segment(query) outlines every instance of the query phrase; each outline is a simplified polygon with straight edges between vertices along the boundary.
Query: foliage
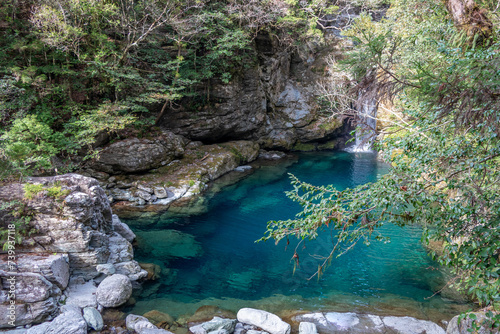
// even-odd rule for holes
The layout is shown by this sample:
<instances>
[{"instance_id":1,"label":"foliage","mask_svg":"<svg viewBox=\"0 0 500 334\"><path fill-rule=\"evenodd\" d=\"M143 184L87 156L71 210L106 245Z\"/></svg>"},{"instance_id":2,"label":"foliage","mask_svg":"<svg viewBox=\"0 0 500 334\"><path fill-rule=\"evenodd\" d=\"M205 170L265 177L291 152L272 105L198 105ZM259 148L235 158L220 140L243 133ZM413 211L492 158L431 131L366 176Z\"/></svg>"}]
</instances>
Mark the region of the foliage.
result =
<instances>
[{"instance_id":1,"label":"foliage","mask_svg":"<svg viewBox=\"0 0 500 334\"><path fill-rule=\"evenodd\" d=\"M355 45L344 63L344 68L355 79L360 90L367 88L367 82L377 85L379 102L391 100L397 117L393 117L394 123L377 146L385 160L393 166L390 172L375 183L359 186L353 189L337 190L330 186L315 186L304 183L292 177L293 190L286 195L304 207L294 220L270 222L264 240L272 238L278 240L295 235L301 240L314 239L320 229L331 229L336 241L330 254L326 254L315 275L321 275L333 257L341 254L360 241L368 244L374 239L387 240L376 228L388 223L397 225L418 224L423 227L423 242L434 240L443 242L443 254L434 254L439 262L452 268L458 287L465 286L467 291L481 306L491 306L496 312L500 301L500 164L500 115L499 111L500 65L498 54L500 44L494 36L488 45L473 45L456 37L461 33L450 23L449 14L443 4L416 0L394 0L385 20L373 22L368 15L362 15L345 35L353 39ZM498 23L493 28L498 32Z\"/></svg>"},{"instance_id":2,"label":"foliage","mask_svg":"<svg viewBox=\"0 0 500 334\"><path fill-rule=\"evenodd\" d=\"M5 33L0 36L0 158L3 164L9 164L13 172L27 174L69 171L85 158L94 158L95 138L107 134L112 137L126 131L127 135L148 131L148 127L161 121L167 109L180 108L180 103L195 110L202 105L211 103L210 91L214 81L227 84L239 76L242 70L258 63L252 41L260 34L271 36L278 48L284 49L321 42L325 18L338 10L338 6L332 6L323 0L294 1L288 0L245 1L235 0L210 1L206 0L92 0L88 1L72 0L22 1L17 7L8 3L0 5L0 22L6 25Z\"/></svg>"},{"instance_id":3,"label":"foliage","mask_svg":"<svg viewBox=\"0 0 500 334\"><path fill-rule=\"evenodd\" d=\"M0 244L2 244L2 250L6 251L12 248L14 244L21 244L25 236L29 236L37 231L29 224L32 218L30 213L27 210L25 203L17 201L10 201L8 202L0 203L0 216L1 220L0 229Z\"/></svg>"}]
</instances>

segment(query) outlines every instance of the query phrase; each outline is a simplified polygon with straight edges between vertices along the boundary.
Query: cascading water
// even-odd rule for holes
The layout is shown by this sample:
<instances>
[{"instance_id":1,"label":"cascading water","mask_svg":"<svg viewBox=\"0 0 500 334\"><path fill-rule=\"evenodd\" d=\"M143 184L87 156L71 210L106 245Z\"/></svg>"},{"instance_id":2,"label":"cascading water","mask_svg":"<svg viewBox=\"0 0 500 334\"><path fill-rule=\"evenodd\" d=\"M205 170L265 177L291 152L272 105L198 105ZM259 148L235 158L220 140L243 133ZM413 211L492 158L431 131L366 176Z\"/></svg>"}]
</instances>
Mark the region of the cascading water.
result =
<instances>
[{"instance_id":1,"label":"cascading water","mask_svg":"<svg viewBox=\"0 0 500 334\"><path fill-rule=\"evenodd\" d=\"M377 114L377 105L376 100L373 98L364 101L361 103L361 107L358 115L359 119L359 124L356 130L355 144L347 149L347 151L352 152L372 152L372 145L376 135L376 126L377 122L376 118Z\"/></svg>"}]
</instances>

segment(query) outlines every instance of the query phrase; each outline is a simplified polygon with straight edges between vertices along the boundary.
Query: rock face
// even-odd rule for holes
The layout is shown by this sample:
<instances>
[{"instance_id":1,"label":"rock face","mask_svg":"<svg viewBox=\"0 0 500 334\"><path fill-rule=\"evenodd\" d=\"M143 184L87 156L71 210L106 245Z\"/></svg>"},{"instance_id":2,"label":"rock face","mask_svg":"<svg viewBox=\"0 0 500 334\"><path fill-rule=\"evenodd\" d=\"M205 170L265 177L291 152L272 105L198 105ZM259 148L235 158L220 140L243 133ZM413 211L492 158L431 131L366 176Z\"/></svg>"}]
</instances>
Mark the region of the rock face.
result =
<instances>
[{"instance_id":1,"label":"rock face","mask_svg":"<svg viewBox=\"0 0 500 334\"><path fill-rule=\"evenodd\" d=\"M66 298L66 304L81 308L98 306L95 295L96 285L90 280L102 274L97 271L97 266L113 267L128 280L137 280L147 276L147 272L141 268L133 259L132 246L129 241L135 237L128 227L119 221L118 217L113 217L109 203L105 193L96 180L76 174L68 174L54 177L32 178L29 182L41 185L41 190L31 196L31 199L25 200L27 210L33 215L29 226L37 232L23 238L22 245L16 245L16 266L15 271L9 264L8 254L0 255L0 328L11 328L10 314L15 307L15 326L34 324L50 320L57 316L59 309L58 302ZM0 201L23 200L24 194L23 184L11 184L0 189ZM16 292L16 304L11 306L8 292L13 288Z\"/></svg>"},{"instance_id":2,"label":"rock face","mask_svg":"<svg viewBox=\"0 0 500 334\"><path fill-rule=\"evenodd\" d=\"M127 276L119 274L115 274L104 279L100 284L97 289L96 294L97 302L101 305L105 307L117 307L122 305L131 297L132 291L132 286L130 280Z\"/></svg>"},{"instance_id":3,"label":"rock face","mask_svg":"<svg viewBox=\"0 0 500 334\"><path fill-rule=\"evenodd\" d=\"M99 156L93 167L94 168L111 174L140 172L163 166L175 159L181 157L184 151L184 142L182 138L168 131L164 131L161 135L153 139L145 139L131 138L123 140L110 144L99 152Z\"/></svg>"},{"instance_id":4,"label":"rock face","mask_svg":"<svg viewBox=\"0 0 500 334\"><path fill-rule=\"evenodd\" d=\"M118 210L123 207L156 205L156 209L160 208L164 209L172 204L179 205L190 200L206 188L208 182L212 181L242 165L255 160L259 154L259 145L251 141L240 140L209 145L192 142L186 145L182 159L176 159L166 165L153 170L148 174L128 174L112 176L103 172L98 172L88 168L85 173L100 178L102 186L106 188L107 195L111 202L117 202L113 209ZM128 237L118 224L113 224L116 231L126 238Z\"/></svg>"},{"instance_id":5,"label":"rock face","mask_svg":"<svg viewBox=\"0 0 500 334\"><path fill-rule=\"evenodd\" d=\"M291 330L291 326L283 321L277 316L271 313L265 311L249 308L243 308L238 311L237 316L238 321L247 324L253 325L258 327L272 334L289 334Z\"/></svg>"},{"instance_id":6,"label":"rock face","mask_svg":"<svg viewBox=\"0 0 500 334\"><path fill-rule=\"evenodd\" d=\"M382 317L374 315L365 314L347 313L330 312L328 313L317 313L305 314L294 317L293 320L299 322L309 322L315 324L319 333L342 333L365 334L373 334L378 333L383 334L388 333L411 334L445 334L444 329L432 322L424 320L420 320L410 317L398 317L388 316Z\"/></svg>"},{"instance_id":7,"label":"rock face","mask_svg":"<svg viewBox=\"0 0 500 334\"><path fill-rule=\"evenodd\" d=\"M335 52L333 45L324 49L309 50L308 54L291 53L281 50L277 42L267 35L260 34L255 39L258 62L251 67L244 70L228 84L216 83L211 87L210 98L217 102L194 111L187 107L176 110L169 110L163 118L161 126L187 138L212 143L240 139L256 141L264 148L290 150L298 143L315 142L325 142L349 133L342 121L323 116L319 112L320 108L317 101L318 93L317 83L324 78L325 69L327 65L326 56Z\"/></svg>"},{"instance_id":8,"label":"rock face","mask_svg":"<svg viewBox=\"0 0 500 334\"><path fill-rule=\"evenodd\" d=\"M73 334L87 334L87 323L83 317L80 309L74 306L62 306L62 314L56 317L53 321L44 323L40 325L32 327L28 330L27 334L54 334L58 333Z\"/></svg>"}]
</instances>

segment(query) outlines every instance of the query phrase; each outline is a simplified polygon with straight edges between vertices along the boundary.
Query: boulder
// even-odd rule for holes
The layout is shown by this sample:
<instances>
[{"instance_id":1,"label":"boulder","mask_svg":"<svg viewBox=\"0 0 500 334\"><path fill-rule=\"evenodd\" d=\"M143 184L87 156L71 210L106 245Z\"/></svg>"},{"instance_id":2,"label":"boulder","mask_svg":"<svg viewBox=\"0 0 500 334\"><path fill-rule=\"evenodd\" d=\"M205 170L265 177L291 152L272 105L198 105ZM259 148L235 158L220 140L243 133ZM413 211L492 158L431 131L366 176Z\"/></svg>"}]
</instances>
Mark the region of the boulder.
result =
<instances>
[{"instance_id":1,"label":"boulder","mask_svg":"<svg viewBox=\"0 0 500 334\"><path fill-rule=\"evenodd\" d=\"M237 320L223 319L219 317L215 317L208 322L195 326L190 327L189 329L192 333L197 334L205 334L209 333L218 332L221 334L226 333L224 334L229 334L234 332Z\"/></svg>"},{"instance_id":2,"label":"boulder","mask_svg":"<svg viewBox=\"0 0 500 334\"><path fill-rule=\"evenodd\" d=\"M156 328L156 327L152 325L146 317L132 314L128 314L125 320L126 322L126 328L131 331L136 331L136 325L140 323L142 327L146 325L143 323L150 323L152 327L148 327L151 328Z\"/></svg>"},{"instance_id":3,"label":"boulder","mask_svg":"<svg viewBox=\"0 0 500 334\"><path fill-rule=\"evenodd\" d=\"M8 322L15 320L14 325L17 326L21 326L31 324L37 324L46 321L52 320L58 314L58 307L56 298L52 297L39 302L29 303L16 303L15 308L15 319L11 318L12 310L10 304L0 304L0 329L5 328L13 328Z\"/></svg>"},{"instance_id":4,"label":"boulder","mask_svg":"<svg viewBox=\"0 0 500 334\"><path fill-rule=\"evenodd\" d=\"M318 334L316 326L314 323L306 322L300 322L299 327L299 334Z\"/></svg>"},{"instance_id":5,"label":"boulder","mask_svg":"<svg viewBox=\"0 0 500 334\"><path fill-rule=\"evenodd\" d=\"M102 281L98 287L96 292L97 302L101 305L105 307L117 307L124 304L131 296L132 292L132 285L128 277L124 275L119 274L115 274L106 278Z\"/></svg>"},{"instance_id":6,"label":"boulder","mask_svg":"<svg viewBox=\"0 0 500 334\"><path fill-rule=\"evenodd\" d=\"M170 132L165 132L158 137L151 139L146 139L130 138L118 141L107 146L99 152L99 156L91 168L113 174L142 172L165 165L182 155L184 151L184 142L182 138Z\"/></svg>"},{"instance_id":7,"label":"boulder","mask_svg":"<svg viewBox=\"0 0 500 334\"><path fill-rule=\"evenodd\" d=\"M291 330L291 326L283 321L277 316L271 313L265 311L249 308L243 308L238 311L237 316L238 321L246 324L250 324L259 327L272 334L289 334Z\"/></svg>"},{"instance_id":8,"label":"boulder","mask_svg":"<svg viewBox=\"0 0 500 334\"><path fill-rule=\"evenodd\" d=\"M58 334L62 333L67 334L87 334L87 323L83 317L80 308L73 306L66 306L61 307L62 314L56 317L53 321L44 323L40 325L32 327L28 330L27 334Z\"/></svg>"},{"instance_id":9,"label":"boulder","mask_svg":"<svg viewBox=\"0 0 500 334\"><path fill-rule=\"evenodd\" d=\"M50 282L56 285L59 289L63 290L68 286L69 278L69 256L65 253L57 254L21 254L23 253L17 255L16 260L16 272L27 272L38 273L42 275ZM0 269L7 272L9 271L7 254L0 254Z\"/></svg>"},{"instance_id":10,"label":"boulder","mask_svg":"<svg viewBox=\"0 0 500 334\"><path fill-rule=\"evenodd\" d=\"M117 215L113 214L112 217L112 225L115 232L116 232L129 242L131 243L136 237L136 236L129 226L122 222L121 221Z\"/></svg>"},{"instance_id":11,"label":"boulder","mask_svg":"<svg viewBox=\"0 0 500 334\"><path fill-rule=\"evenodd\" d=\"M87 307L83 309L83 316L89 327L97 331L101 331L103 329L104 325L103 319L101 315L98 310L92 307Z\"/></svg>"}]
</instances>

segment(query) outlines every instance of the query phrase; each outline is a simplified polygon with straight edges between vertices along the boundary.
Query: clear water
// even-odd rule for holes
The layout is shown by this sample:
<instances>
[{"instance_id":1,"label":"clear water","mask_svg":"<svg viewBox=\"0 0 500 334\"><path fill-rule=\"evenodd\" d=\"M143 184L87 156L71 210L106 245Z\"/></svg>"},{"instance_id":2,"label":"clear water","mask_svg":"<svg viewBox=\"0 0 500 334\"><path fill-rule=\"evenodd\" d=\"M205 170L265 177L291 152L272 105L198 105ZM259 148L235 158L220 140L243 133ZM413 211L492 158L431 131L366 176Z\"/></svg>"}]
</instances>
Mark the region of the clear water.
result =
<instances>
[{"instance_id":1,"label":"clear water","mask_svg":"<svg viewBox=\"0 0 500 334\"><path fill-rule=\"evenodd\" d=\"M383 314L410 315L437 321L450 318L466 307L434 293L444 285L443 273L427 255L420 242L420 231L418 227L400 228L388 224L380 231L391 238L389 245L374 241L369 247L359 244L350 252L335 260L320 279L307 280L316 271L319 261L312 255L327 255L333 243L327 230L316 240L299 247L300 265L293 273L292 257L296 242L292 239L289 247L283 241L276 245L272 242L254 243L264 234L268 220L289 219L301 209L283 194L291 188L287 173L293 173L302 180L316 185L333 184L339 188L351 187L375 180L387 171L387 166L376 159L372 153L318 152L309 154L300 154L297 159L259 165L246 175L234 171L232 175L243 179L225 187L222 179L206 201L201 201L193 208L142 219L125 220L139 236L135 256L141 262L152 262L162 266L162 279L146 284L137 302L129 311L138 314L155 309L177 316L192 313L200 306L209 304L232 310L242 307L258 307L279 313L291 309L354 311Z\"/></svg>"}]
</instances>

